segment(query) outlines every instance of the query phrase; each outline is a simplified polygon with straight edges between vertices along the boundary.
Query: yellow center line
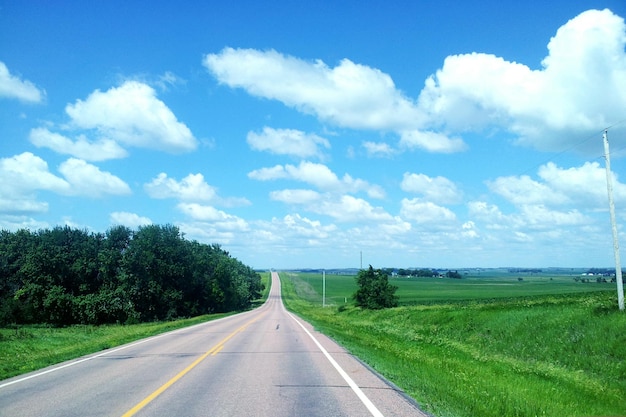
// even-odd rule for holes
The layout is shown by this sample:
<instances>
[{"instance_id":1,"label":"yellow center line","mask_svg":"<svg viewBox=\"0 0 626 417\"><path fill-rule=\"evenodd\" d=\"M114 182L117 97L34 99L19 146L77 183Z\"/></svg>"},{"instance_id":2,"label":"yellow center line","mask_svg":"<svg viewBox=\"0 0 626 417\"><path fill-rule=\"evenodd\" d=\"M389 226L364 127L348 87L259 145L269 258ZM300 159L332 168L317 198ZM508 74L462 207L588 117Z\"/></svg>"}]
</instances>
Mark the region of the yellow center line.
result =
<instances>
[{"instance_id":1,"label":"yellow center line","mask_svg":"<svg viewBox=\"0 0 626 417\"><path fill-rule=\"evenodd\" d=\"M151 394L128 411L121 416L124 417L130 417L134 415L152 401L156 398L177 381L185 375L210 355L215 356L218 352L222 350L226 342L242 331L259 318L259 316L256 317L234 331L206 352L183 370L160 387Z\"/></svg>"}]
</instances>

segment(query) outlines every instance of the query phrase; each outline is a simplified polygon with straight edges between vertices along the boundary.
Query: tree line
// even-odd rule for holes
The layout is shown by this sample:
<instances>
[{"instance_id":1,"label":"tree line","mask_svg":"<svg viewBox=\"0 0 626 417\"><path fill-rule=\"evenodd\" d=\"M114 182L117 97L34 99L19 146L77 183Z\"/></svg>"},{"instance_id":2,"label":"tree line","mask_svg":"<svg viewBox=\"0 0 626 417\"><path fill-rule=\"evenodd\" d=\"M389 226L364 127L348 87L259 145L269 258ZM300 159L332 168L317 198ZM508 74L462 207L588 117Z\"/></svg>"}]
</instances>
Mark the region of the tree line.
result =
<instances>
[{"instance_id":1,"label":"tree line","mask_svg":"<svg viewBox=\"0 0 626 417\"><path fill-rule=\"evenodd\" d=\"M115 226L103 233L93 233L65 226L39 230L0 231L0 325L38 323L57 325L118 323L131 323L187 317L210 313L240 310L249 307L252 301L260 297L263 289L260 275L230 255L217 244L209 245L187 240L176 226L168 225L149 225L133 230L124 226Z\"/></svg>"}]
</instances>

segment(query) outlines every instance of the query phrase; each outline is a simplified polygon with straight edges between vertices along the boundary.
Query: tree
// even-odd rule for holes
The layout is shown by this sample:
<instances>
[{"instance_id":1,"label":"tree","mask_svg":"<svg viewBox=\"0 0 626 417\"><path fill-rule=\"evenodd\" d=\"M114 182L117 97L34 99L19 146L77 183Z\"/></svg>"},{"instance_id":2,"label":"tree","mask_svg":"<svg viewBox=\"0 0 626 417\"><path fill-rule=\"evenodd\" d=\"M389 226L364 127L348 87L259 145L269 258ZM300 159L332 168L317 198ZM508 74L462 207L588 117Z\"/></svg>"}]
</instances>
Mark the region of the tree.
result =
<instances>
[{"instance_id":1,"label":"tree","mask_svg":"<svg viewBox=\"0 0 626 417\"><path fill-rule=\"evenodd\" d=\"M387 275L379 269L376 270L370 265L368 270L360 270L356 278L358 288L354 296L357 306L369 309L380 309L394 307L398 306L398 298L395 294L397 287L390 284Z\"/></svg>"},{"instance_id":2,"label":"tree","mask_svg":"<svg viewBox=\"0 0 626 417\"><path fill-rule=\"evenodd\" d=\"M21 230L15 233L0 229L0 326L12 323L47 323L61 326L75 324L128 323L186 317L209 313L246 309L259 297L263 288L259 274L230 255L216 244L208 245L188 241L176 226L149 225L134 231L124 226L115 226L104 233L93 233L64 226L32 232Z\"/></svg>"}]
</instances>

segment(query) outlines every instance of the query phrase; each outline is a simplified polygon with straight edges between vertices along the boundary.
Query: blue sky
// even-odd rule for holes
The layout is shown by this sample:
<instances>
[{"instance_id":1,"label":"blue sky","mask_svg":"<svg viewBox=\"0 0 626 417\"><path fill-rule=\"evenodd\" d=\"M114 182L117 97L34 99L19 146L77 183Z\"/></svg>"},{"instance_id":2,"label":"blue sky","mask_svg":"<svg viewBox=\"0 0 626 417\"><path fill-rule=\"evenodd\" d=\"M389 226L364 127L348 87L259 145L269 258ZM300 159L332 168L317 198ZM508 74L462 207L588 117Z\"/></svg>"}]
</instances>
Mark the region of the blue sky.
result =
<instances>
[{"instance_id":1,"label":"blue sky","mask_svg":"<svg viewBox=\"0 0 626 417\"><path fill-rule=\"evenodd\" d=\"M626 215L626 5L621 1L556 1L268 2L120 2L0 2L0 229L47 228L62 224L101 233L114 225L176 224L188 239L218 244L248 265L259 268L358 267L361 262L378 267L611 267L613 258L602 142L602 130L609 128L616 209L622 245Z\"/></svg>"}]
</instances>

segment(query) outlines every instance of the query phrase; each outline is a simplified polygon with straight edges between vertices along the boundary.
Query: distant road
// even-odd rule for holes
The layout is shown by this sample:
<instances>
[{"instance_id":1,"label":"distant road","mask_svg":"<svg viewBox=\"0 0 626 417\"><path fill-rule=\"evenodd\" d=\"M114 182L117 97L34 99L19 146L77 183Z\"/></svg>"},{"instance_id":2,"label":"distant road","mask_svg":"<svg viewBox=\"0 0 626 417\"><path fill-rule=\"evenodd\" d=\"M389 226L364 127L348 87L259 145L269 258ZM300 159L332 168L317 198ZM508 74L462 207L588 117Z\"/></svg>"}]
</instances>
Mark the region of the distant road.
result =
<instances>
[{"instance_id":1,"label":"distant road","mask_svg":"<svg viewBox=\"0 0 626 417\"><path fill-rule=\"evenodd\" d=\"M168 333L0 382L0 416L14 417L25 416L180 416L293 417L328 416L426 416L408 399L369 370L342 348L285 310L281 299L278 273L272 273L272 287L268 301L261 307L252 311Z\"/></svg>"}]
</instances>

